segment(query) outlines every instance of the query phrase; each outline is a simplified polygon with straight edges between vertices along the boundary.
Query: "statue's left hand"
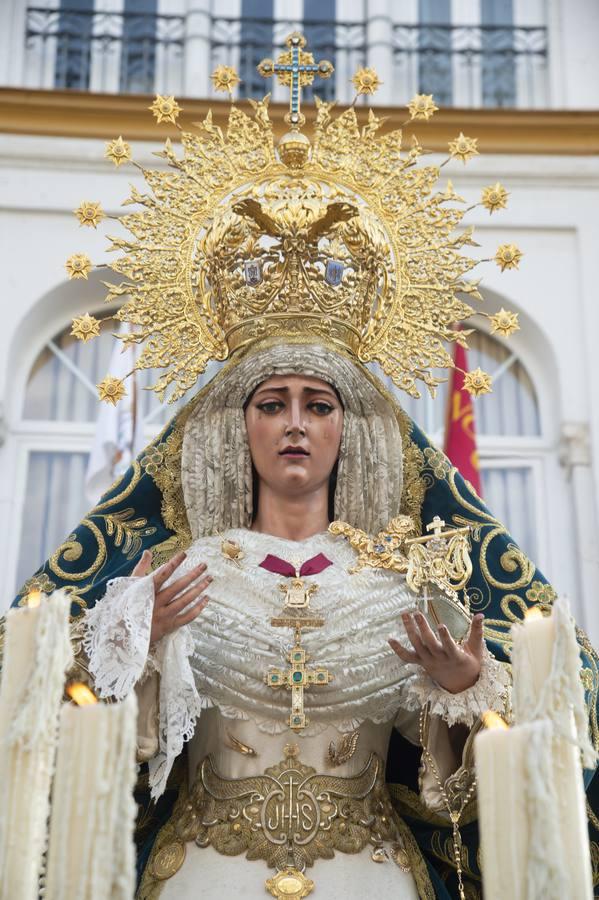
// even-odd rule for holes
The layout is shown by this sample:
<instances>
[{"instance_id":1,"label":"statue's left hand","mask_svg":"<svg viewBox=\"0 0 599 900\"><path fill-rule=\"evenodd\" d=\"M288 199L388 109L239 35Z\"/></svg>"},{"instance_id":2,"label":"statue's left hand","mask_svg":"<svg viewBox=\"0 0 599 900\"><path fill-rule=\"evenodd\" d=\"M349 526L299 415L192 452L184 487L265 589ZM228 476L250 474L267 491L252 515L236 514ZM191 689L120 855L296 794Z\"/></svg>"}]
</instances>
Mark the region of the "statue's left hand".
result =
<instances>
[{"instance_id":1,"label":"statue's left hand","mask_svg":"<svg viewBox=\"0 0 599 900\"><path fill-rule=\"evenodd\" d=\"M456 644L445 624L440 624L435 635L423 613L413 613L403 612L401 617L413 650L404 648L397 640L390 638L389 643L396 654L406 663L415 663L421 665L440 687L452 693L458 693L471 687L475 684L480 673L484 648L483 621L484 617L480 613L474 616L468 636L462 644Z\"/></svg>"}]
</instances>

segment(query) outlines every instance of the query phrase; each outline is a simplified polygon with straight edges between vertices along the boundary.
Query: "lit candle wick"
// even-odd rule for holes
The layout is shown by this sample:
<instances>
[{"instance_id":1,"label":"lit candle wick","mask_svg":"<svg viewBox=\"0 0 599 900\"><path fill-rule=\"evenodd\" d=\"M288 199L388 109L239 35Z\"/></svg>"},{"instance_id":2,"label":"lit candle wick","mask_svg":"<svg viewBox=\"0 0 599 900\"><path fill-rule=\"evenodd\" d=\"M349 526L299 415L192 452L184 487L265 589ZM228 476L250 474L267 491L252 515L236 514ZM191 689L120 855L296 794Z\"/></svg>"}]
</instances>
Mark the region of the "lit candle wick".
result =
<instances>
[{"instance_id":1,"label":"lit candle wick","mask_svg":"<svg viewBox=\"0 0 599 900\"><path fill-rule=\"evenodd\" d=\"M485 728L490 729L508 729L509 727L505 720L497 713L491 710L487 710L481 716Z\"/></svg>"},{"instance_id":2,"label":"lit candle wick","mask_svg":"<svg viewBox=\"0 0 599 900\"><path fill-rule=\"evenodd\" d=\"M29 608L35 608L40 606L42 596L42 592L39 590L32 590L27 594L26 605Z\"/></svg>"},{"instance_id":3,"label":"lit candle wick","mask_svg":"<svg viewBox=\"0 0 599 900\"><path fill-rule=\"evenodd\" d=\"M79 706L92 705L97 703L98 701L94 694L84 683L74 682L66 687L66 694Z\"/></svg>"},{"instance_id":4,"label":"lit candle wick","mask_svg":"<svg viewBox=\"0 0 599 900\"><path fill-rule=\"evenodd\" d=\"M543 614L541 610L538 605L535 605L526 610L525 615L524 613L524 618L529 620L534 619L544 618Z\"/></svg>"}]
</instances>

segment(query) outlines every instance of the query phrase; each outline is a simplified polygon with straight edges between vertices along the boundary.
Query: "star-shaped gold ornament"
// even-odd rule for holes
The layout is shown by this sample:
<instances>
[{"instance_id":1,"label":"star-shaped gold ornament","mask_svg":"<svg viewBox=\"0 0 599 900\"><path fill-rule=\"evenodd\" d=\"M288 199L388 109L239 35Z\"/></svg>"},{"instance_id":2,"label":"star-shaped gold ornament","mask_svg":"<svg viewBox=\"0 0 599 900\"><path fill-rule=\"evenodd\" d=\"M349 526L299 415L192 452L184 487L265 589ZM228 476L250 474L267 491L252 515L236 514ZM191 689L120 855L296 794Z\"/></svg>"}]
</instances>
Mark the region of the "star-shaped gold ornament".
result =
<instances>
[{"instance_id":1,"label":"star-shaped gold ornament","mask_svg":"<svg viewBox=\"0 0 599 900\"><path fill-rule=\"evenodd\" d=\"M165 96L157 94L153 102L149 107L153 114L157 120L157 124L167 123L176 124L176 120L181 111L180 107L173 96Z\"/></svg>"},{"instance_id":2,"label":"star-shaped gold ornament","mask_svg":"<svg viewBox=\"0 0 599 900\"><path fill-rule=\"evenodd\" d=\"M518 268L521 259L523 254L515 244L503 244L498 247L494 259L501 270Z\"/></svg>"},{"instance_id":3,"label":"star-shaped gold ornament","mask_svg":"<svg viewBox=\"0 0 599 900\"><path fill-rule=\"evenodd\" d=\"M499 209L505 208L507 205L508 192L498 181L495 185L489 186L483 189L481 200L483 206L491 213Z\"/></svg>"},{"instance_id":4,"label":"star-shaped gold ornament","mask_svg":"<svg viewBox=\"0 0 599 900\"><path fill-rule=\"evenodd\" d=\"M92 262L86 254L74 254L67 259L65 266L68 275L70 279L82 278L86 279L93 266Z\"/></svg>"},{"instance_id":5,"label":"star-shaped gold ornament","mask_svg":"<svg viewBox=\"0 0 599 900\"><path fill-rule=\"evenodd\" d=\"M228 92L230 95L234 89L240 82L240 78L235 68L231 66L223 65L218 65L211 76L215 91Z\"/></svg>"},{"instance_id":6,"label":"star-shaped gold ornament","mask_svg":"<svg viewBox=\"0 0 599 900\"><path fill-rule=\"evenodd\" d=\"M374 68L362 67L357 70L352 79L352 82L356 90L359 95L373 95L378 89L382 83L379 78L377 73Z\"/></svg>"},{"instance_id":7,"label":"star-shaped gold ornament","mask_svg":"<svg viewBox=\"0 0 599 900\"><path fill-rule=\"evenodd\" d=\"M71 335L84 342L86 342L100 335L100 320L86 313L83 316L74 318L72 324Z\"/></svg>"},{"instance_id":8,"label":"star-shaped gold ornament","mask_svg":"<svg viewBox=\"0 0 599 900\"><path fill-rule=\"evenodd\" d=\"M477 139L466 137L461 131L459 135L454 141L450 141L448 146L451 157L456 159L460 159L465 163L474 156L478 155L477 144Z\"/></svg>"},{"instance_id":9,"label":"star-shaped gold ornament","mask_svg":"<svg viewBox=\"0 0 599 900\"><path fill-rule=\"evenodd\" d=\"M129 144L123 140L122 136L120 136L116 139L107 143L106 148L105 157L112 160L113 163L118 167L124 162L131 160L131 148Z\"/></svg>"},{"instance_id":10,"label":"star-shaped gold ornament","mask_svg":"<svg viewBox=\"0 0 599 900\"><path fill-rule=\"evenodd\" d=\"M106 217L99 202L83 201L79 207L73 211L77 217L81 225L96 228L99 223Z\"/></svg>"},{"instance_id":11,"label":"star-shaped gold ornament","mask_svg":"<svg viewBox=\"0 0 599 900\"><path fill-rule=\"evenodd\" d=\"M114 406L127 394L123 380L109 375L104 378L102 382L97 385L99 398L102 401L110 403Z\"/></svg>"},{"instance_id":12,"label":"star-shaped gold ornament","mask_svg":"<svg viewBox=\"0 0 599 900\"><path fill-rule=\"evenodd\" d=\"M492 334L497 333L506 338L510 336L516 331L520 329L518 322L518 314L506 310L502 307L499 312L489 317L492 327Z\"/></svg>"},{"instance_id":13,"label":"star-shaped gold ornament","mask_svg":"<svg viewBox=\"0 0 599 900\"><path fill-rule=\"evenodd\" d=\"M429 120L438 109L433 100L432 94L428 95L424 94L416 94L411 100L408 105L411 120Z\"/></svg>"},{"instance_id":14,"label":"star-shaped gold ornament","mask_svg":"<svg viewBox=\"0 0 599 900\"><path fill-rule=\"evenodd\" d=\"M492 392L492 380L490 375L479 368L465 374L464 381L464 389L469 392L472 396L476 397L483 394Z\"/></svg>"}]
</instances>

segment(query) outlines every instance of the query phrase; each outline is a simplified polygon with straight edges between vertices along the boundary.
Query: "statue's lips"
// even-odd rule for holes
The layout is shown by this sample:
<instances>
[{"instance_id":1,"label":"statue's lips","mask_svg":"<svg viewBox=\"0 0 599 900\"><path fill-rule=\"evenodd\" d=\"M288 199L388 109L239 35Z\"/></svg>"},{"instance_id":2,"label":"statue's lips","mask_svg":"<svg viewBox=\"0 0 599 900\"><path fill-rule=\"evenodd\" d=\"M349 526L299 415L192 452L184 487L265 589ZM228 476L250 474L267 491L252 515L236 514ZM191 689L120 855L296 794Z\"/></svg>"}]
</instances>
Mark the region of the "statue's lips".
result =
<instances>
[{"instance_id":1,"label":"statue's lips","mask_svg":"<svg viewBox=\"0 0 599 900\"><path fill-rule=\"evenodd\" d=\"M298 457L307 457L311 454L306 450L300 447L292 447L290 446L281 451L280 451L279 455L283 456Z\"/></svg>"}]
</instances>

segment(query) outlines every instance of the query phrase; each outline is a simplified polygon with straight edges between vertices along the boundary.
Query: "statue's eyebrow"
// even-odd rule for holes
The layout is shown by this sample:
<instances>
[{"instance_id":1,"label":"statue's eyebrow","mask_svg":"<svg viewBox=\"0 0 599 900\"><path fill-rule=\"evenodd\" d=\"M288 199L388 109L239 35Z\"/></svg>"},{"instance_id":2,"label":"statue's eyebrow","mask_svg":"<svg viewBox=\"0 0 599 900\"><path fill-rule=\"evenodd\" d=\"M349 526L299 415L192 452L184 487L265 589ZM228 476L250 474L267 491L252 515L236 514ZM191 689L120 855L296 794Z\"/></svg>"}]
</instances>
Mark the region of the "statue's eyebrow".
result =
<instances>
[{"instance_id":1,"label":"statue's eyebrow","mask_svg":"<svg viewBox=\"0 0 599 900\"><path fill-rule=\"evenodd\" d=\"M310 394L326 393L332 395L330 396L335 397L335 393L333 389L327 385L322 387L313 387L305 386L302 390L303 393ZM258 396L262 393L267 393L271 392L280 393L288 393L290 389L286 386L270 386L266 387L261 387L256 390L254 397Z\"/></svg>"}]
</instances>

